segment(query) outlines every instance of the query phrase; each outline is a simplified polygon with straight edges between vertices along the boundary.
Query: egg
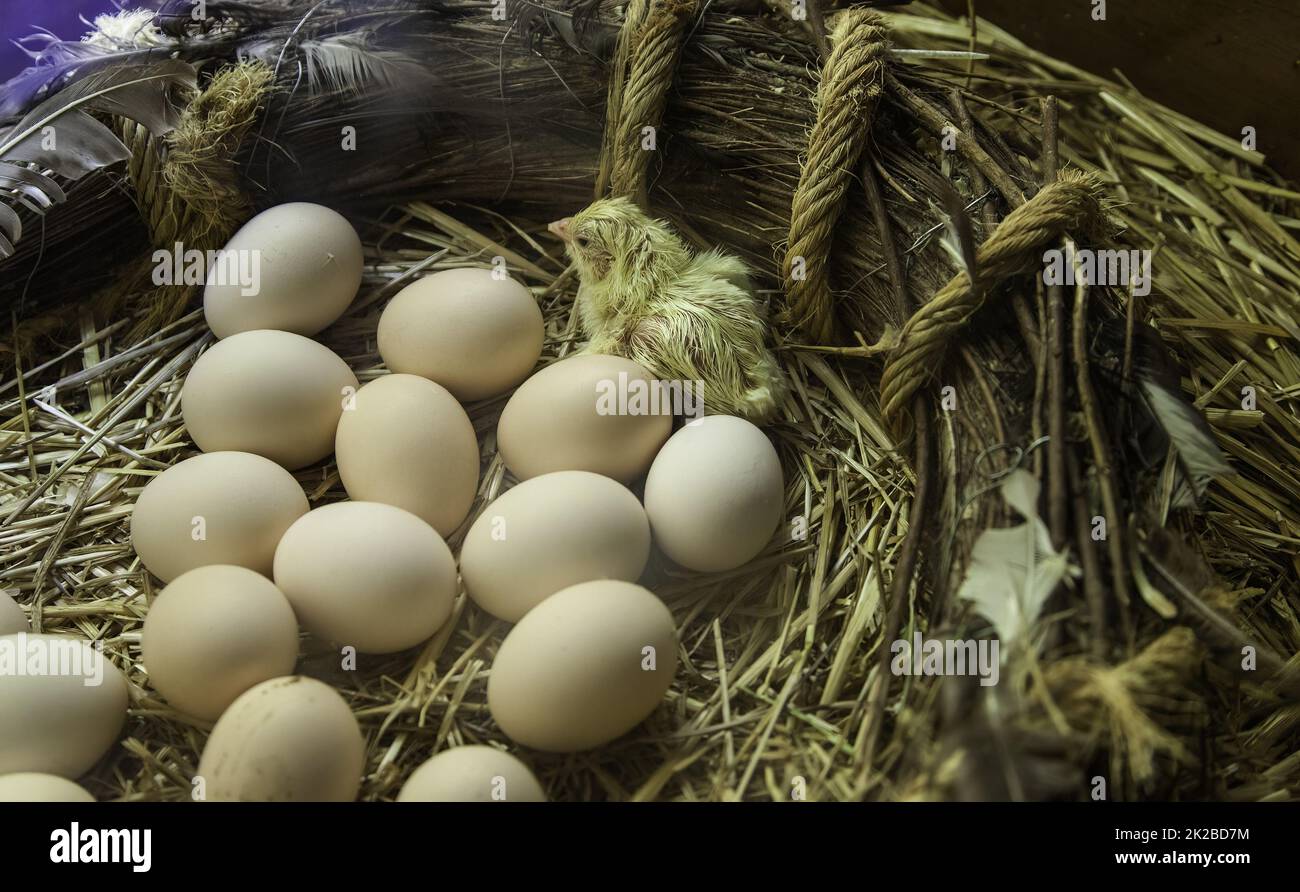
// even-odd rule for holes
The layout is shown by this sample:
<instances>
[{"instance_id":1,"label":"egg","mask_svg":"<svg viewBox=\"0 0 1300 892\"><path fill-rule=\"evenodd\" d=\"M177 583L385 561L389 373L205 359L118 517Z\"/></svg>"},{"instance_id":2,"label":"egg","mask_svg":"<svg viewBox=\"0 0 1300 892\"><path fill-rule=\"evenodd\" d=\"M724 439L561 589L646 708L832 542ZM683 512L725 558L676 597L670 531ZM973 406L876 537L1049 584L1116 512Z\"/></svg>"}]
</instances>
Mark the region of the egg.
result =
<instances>
[{"instance_id":1,"label":"egg","mask_svg":"<svg viewBox=\"0 0 1300 892\"><path fill-rule=\"evenodd\" d=\"M750 422L737 417L712 415L688 423L670 438L655 459L645 482L644 502L656 543L666 555L686 568L707 572L734 569L761 553L782 520L784 493L782 470L777 453L764 433Z\"/></svg>"},{"instance_id":2,"label":"egg","mask_svg":"<svg viewBox=\"0 0 1300 892\"><path fill-rule=\"evenodd\" d=\"M21 633L0 637L0 774L35 772L74 778L83 775L107 752L117 738L126 719L129 699L126 679L100 649L76 637Z\"/></svg>"},{"instance_id":3,"label":"egg","mask_svg":"<svg viewBox=\"0 0 1300 892\"><path fill-rule=\"evenodd\" d=\"M337 212L317 204L298 202L274 206L256 215L237 231L224 248L225 254L209 269L204 295L204 314L210 328L219 339L249 330L276 329L308 336L316 334L338 319L354 299L361 281L363 262L361 241L352 225Z\"/></svg>"},{"instance_id":4,"label":"egg","mask_svg":"<svg viewBox=\"0 0 1300 892\"><path fill-rule=\"evenodd\" d=\"M442 385L460 401L482 400L504 392L525 379L540 357L544 338L544 321L536 302L525 286L496 271L466 268L441 271L406 286L386 306L378 322L378 350L390 371L423 376Z\"/></svg>"},{"instance_id":5,"label":"egg","mask_svg":"<svg viewBox=\"0 0 1300 892\"><path fill-rule=\"evenodd\" d=\"M82 803L95 802L94 797L81 786L68 779L54 775L38 773L15 773L0 776L0 802L12 803L23 802L49 802Z\"/></svg>"},{"instance_id":6,"label":"egg","mask_svg":"<svg viewBox=\"0 0 1300 892\"><path fill-rule=\"evenodd\" d=\"M275 555L274 577L304 627L318 637L370 653L389 653L409 648L432 636L449 618L457 590L456 566L449 548L434 529L418 517L402 509L379 503L341 502L313 510L292 525L282 539Z\"/></svg>"},{"instance_id":7,"label":"egg","mask_svg":"<svg viewBox=\"0 0 1300 892\"><path fill-rule=\"evenodd\" d=\"M458 747L436 754L415 770L399 792L397 802L489 802L493 801L544 802L546 797L542 787L528 767L515 757L489 746L471 745Z\"/></svg>"},{"instance_id":8,"label":"egg","mask_svg":"<svg viewBox=\"0 0 1300 892\"><path fill-rule=\"evenodd\" d=\"M0 591L0 635L5 635L28 631L29 623L23 610L7 591Z\"/></svg>"},{"instance_id":9,"label":"egg","mask_svg":"<svg viewBox=\"0 0 1300 892\"><path fill-rule=\"evenodd\" d=\"M300 485L286 470L264 457L242 452L212 452L184 460L155 476L138 496L130 521L132 545L147 569L166 583L194 567L216 564L235 564L269 576L276 547L284 531L308 510L308 502Z\"/></svg>"},{"instance_id":10,"label":"egg","mask_svg":"<svg viewBox=\"0 0 1300 892\"><path fill-rule=\"evenodd\" d=\"M333 452L336 429L345 404L355 394L359 382L345 362L328 348L306 337L282 331L260 330L238 333L216 343L200 356L187 376L182 391L182 410L187 430L197 446L205 452L242 451L263 456L290 470L313 464Z\"/></svg>"},{"instance_id":11,"label":"egg","mask_svg":"<svg viewBox=\"0 0 1300 892\"><path fill-rule=\"evenodd\" d=\"M392 374L367 383L359 390L339 422L335 447L338 470L346 491L353 500L379 502L403 508L428 522L440 535L450 535L465 518L474 500L479 478L479 450L474 428L462 407L444 387L415 375Z\"/></svg>"},{"instance_id":12,"label":"egg","mask_svg":"<svg viewBox=\"0 0 1300 892\"><path fill-rule=\"evenodd\" d=\"M291 674L298 656L298 627L292 607L277 587L268 578L241 566L213 565L196 568L178 576L155 598L146 617L141 640L143 661L152 686L177 710L205 720L215 720L242 692L263 681Z\"/></svg>"},{"instance_id":13,"label":"egg","mask_svg":"<svg viewBox=\"0 0 1300 892\"><path fill-rule=\"evenodd\" d=\"M631 582L600 580L578 584L551 595L527 613L502 641L491 667L487 691L489 711L504 734L519 744L548 752L577 752L608 743L634 728L654 712L671 684L677 669L677 638L670 610L651 592Z\"/></svg>"},{"instance_id":14,"label":"egg","mask_svg":"<svg viewBox=\"0 0 1300 892\"><path fill-rule=\"evenodd\" d=\"M332 687L306 676L290 676L262 682L239 696L216 722L204 748L198 767L205 801L301 802L352 801L357 796L365 764L365 744L359 726L345 701Z\"/></svg>"},{"instance_id":15,"label":"egg","mask_svg":"<svg viewBox=\"0 0 1300 892\"><path fill-rule=\"evenodd\" d=\"M468 594L481 608L502 619L515 622L546 597L571 585L597 579L636 580L644 569L650 550L650 526L640 502L630 490L608 477L585 471L560 471L535 477L512 488L489 505L471 526L461 548L461 572Z\"/></svg>"},{"instance_id":16,"label":"egg","mask_svg":"<svg viewBox=\"0 0 1300 892\"><path fill-rule=\"evenodd\" d=\"M653 379L642 367L625 358L585 353L556 362L529 378L516 390L502 412L497 429L498 448L505 463L520 481L559 470L587 470L627 483L644 473L671 430L672 415L659 400L653 406L645 395L654 390Z\"/></svg>"}]
</instances>

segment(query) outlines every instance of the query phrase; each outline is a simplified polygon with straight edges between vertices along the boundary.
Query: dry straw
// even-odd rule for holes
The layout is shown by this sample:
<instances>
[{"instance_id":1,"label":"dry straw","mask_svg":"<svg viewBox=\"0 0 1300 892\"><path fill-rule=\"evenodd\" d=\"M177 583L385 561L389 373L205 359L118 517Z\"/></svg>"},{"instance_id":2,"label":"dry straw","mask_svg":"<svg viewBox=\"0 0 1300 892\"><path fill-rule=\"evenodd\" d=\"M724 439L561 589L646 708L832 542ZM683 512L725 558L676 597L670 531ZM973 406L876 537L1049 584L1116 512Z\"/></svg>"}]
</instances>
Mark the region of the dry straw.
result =
<instances>
[{"instance_id":1,"label":"dry straw","mask_svg":"<svg viewBox=\"0 0 1300 892\"><path fill-rule=\"evenodd\" d=\"M1176 462L1165 454L1141 478L1154 494L1141 535L1114 524L1128 548L1104 553L1070 542L1085 579L1053 602L1030 648L988 693L969 680L882 675L892 637L984 634L986 624L948 596L977 532L1006 516L990 490L1011 463L1034 468L1059 460L1040 444L1054 373L1079 382L1080 411L1063 414L1078 497L1065 504L1083 531L1109 485L1097 448L1097 393L1107 370L1081 324L1052 358L1049 303L1030 276L1012 276L952 338L942 370L971 412L921 414L934 443L930 457L893 437L877 398L881 366L869 349L777 335L793 389L772 434L784 463L792 531L745 568L708 577L653 564L650 585L671 605L681 631L681 672L658 714L623 739L590 753L558 757L524 752L553 799L816 799L1088 796L1093 775L1108 776L1110 797L1289 799L1300 793L1296 684L1283 668L1300 650L1300 494L1296 294L1300 284L1300 193L1270 173L1256 153L1117 84L1039 54L983 21L973 47L989 55L969 80L965 61L891 62L875 126L828 253L835 270L829 284L842 327L873 343L960 275L945 246L938 172L954 184L986 248L1001 217L1027 201L1057 163L1097 182L1115 245L1155 251L1153 293L1140 300L1098 290L1073 308L1133 330L1150 324L1190 370L1183 383L1239 474L1212 484L1200 516L1172 508ZM187 800L206 729L158 699L139 660L139 628L155 590L126 541L131 502L151 476L193 452L179 416L180 383L210 336L195 310L140 336L154 296L137 287L116 316L97 316L88 300L67 304L63 339L7 353L13 369L0 380L0 581L29 611L34 628L100 639L133 683L132 709L123 741L86 782L99 798ZM544 308L547 362L575 348L574 283L543 223L590 197L600 142L569 107L567 139L449 138L426 164L313 183L311 158L331 147L306 129L273 133L299 172L236 122L244 190L276 171L283 189L333 204L357 190L391 205L367 218L367 268L359 300L322 338L367 380L382 374L373 335L385 299L419 274L503 257ZM649 170L652 208L747 255L769 286L779 283L803 151L816 123L817 54L801 25L722 7L689 25L662 124L700 156L728 161L697 176L679 151ZM343 670L331 646L305 639L301 670L335 684L352 705L369 743L363 798L386 799L431 751L468 742L509 746L485 710L485 682L505 628L460 598L450 623L424 647ZM557 63L570 96L597 110L607 85L591 59L512 57L509 83L551 115ZM466 51L440 75L489 99L503 90L501 28L479 21L440 36ZM922 6L881 15L897 49L967 50L971 28ZM70 199L120 252L149 243L120 221L122 193L86 188ZM494 447L500 399L469 407L485 456L476 514L510 482ZM332 463L297 473L314 506L344 497ZM293 78L281 72L264 119L325 100L291 93ZM14 268L38 290L60 273L24 254ZM1039 97L1059 96L1059 121L1046 154ZM48 260L62 258L68 224L51 221ZM926 512L913 512L918 475L935 477ZM1132 575L1133 597L1116 604L1109 581ZM368 101L361 95L332 110L344 118ZM509 217L479 206L507 194ZM1242 672L1246 644L1258 653L1258 670ZM944 135L955 135L956 156L938 149Z\"/></svg>"}]
</instances>

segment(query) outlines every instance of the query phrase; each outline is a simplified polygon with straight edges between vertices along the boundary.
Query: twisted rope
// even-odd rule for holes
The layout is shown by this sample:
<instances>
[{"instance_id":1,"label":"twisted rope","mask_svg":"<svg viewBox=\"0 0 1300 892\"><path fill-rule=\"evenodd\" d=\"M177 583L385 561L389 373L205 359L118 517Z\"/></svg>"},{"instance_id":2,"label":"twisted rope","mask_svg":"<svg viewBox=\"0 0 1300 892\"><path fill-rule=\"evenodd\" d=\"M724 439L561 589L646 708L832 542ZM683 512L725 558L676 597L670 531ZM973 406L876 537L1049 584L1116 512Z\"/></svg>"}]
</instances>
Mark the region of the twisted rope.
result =
<instances>
[{"instance_id":1,"label":"twisted rope","mask_svg":"<svg viewBox=\"0 0 1300 892\"><path fill-rule=\"evenodd\" d=\"M644 127L657 128L661 125L674 72L681 53L683 34L696 9L697 0L634 0L629 6L620 31L614 59L606 112L605 141L595 195L600 198L607 189L614 195L629 196L644 208L647 203L647 183L651 153L642 147Z\"/></svg>"},{"instance_id":2,"label":"twisted rope","mask_svg":"<svg viewBox=\"0 0 1300 892\"><path fill-rule=\"evenodd\" d=\"M1040 250L1069 231L1093 232L1099 225L1102 216L1098 199L1099 185L1093 177L1077 172L1067 172L1008 215L976 252L976 271L983 283L991 283L1041 266ZM898 334L896 346L889 352L881 377L881 401L884 417L897 432L902 428L901 417L914 395L940 368L950 339L959 332L984 303L988 288L974 288L966 271L961 271L910 318Z\"/></svg>"},{"instance_id":3,"label":"twisted rope","mask_svg":"<svg viewBox=\"0 0 1300 892\"><path fill-rule=\"evenodd\" d=\"M184 110L176 130L159 139L133 120L117 118L114 125L130 154L126 172L140 215L148 230L152 246L171 250L178 240L187 249L209 250L221 247L251 212L251 204L241 187L234 156L273 87L272 69L258 61L223 68ZM150 306L131 334L137 336L150 333L182 316L196 286L152 284L154 260L148 255L131 265L114 284L93 296L93 308L103 319L112 316L127 300L143 294ZM67 323L65 312L56 311L24 319L13 333L12 342L0 342L0 352L28 351L36 338L51 334Z\"/></svg>"},{"instance_id":4,"label":"twisted rope","mask_svg":"<svg viewBox=\"0 0 1300 892\"><path fill-rule=\"evenodd\" d=\"M177 202L183 203L186 212L180 222L194 237L223 242L250 216L252 206L243 189L233 160L235 153L253 125L272 87L273 73L269 66L257 61L226 68L217 74L208 86L188 108L176 130L167 136L168 149L162 178Z\"/></svg>"},{"instance_id":5,"label":"twisted rope","mask_svg":"<svg viewBox=\"0 0 1300 892\"><path fill-rule=\"evenodd\" d=\"M885 66L889 51L888 34L881 17L871 10L847 9L839 15L831 37L832 51L825 63L816 96L817 116L792 204L789 241L782 269L788 304L782 321L803 331L815 341L828 342L833 334L834 318L829 279L829 255L853 171L867 143L874 114L883 91Z\"/></svg>"},{"instance_id":6,"label":"twisted rope","mask_svg":"<svg viewBox=\"0 0 1300 892\"><path fill-rule=\"evenodd\" d=\"M186 108L176 129L159 140L143 126L124 118L119 122L120 135L131 153L127 173L142 217L148 228L152 245L169 250L179 241L187 249L220 249L251 212L251 204L241 187L233 156L254 122L272 84L272 70L262 63L249 63L224 68ZM102 312L112 312L126 296L143 289L149 291L150 310L141 323L141 330L155 330L181 316L196 287L181 284L154 286L151 279L153 260L148 257L135 273L123 278L123 284L101 295L97 305Z\"/></svg>"}]
</instances>

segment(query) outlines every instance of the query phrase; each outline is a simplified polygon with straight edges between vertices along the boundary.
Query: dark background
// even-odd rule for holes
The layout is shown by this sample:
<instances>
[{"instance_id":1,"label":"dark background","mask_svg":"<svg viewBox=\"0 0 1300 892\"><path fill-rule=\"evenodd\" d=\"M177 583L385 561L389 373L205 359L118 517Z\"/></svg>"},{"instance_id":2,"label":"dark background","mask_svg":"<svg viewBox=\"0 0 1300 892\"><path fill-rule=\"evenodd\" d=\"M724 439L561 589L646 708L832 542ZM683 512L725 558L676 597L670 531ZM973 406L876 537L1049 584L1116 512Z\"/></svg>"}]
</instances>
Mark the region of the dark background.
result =
<instances>
[{"instance_id":1,"label":"dark background","mask_svg":"<svg viewBox=\"0 0 1300 892\"><path fill-rule=\"evenodd\" d=\"M1109 78L1119 69L1141 92L1227 135L1239 138L1244 125L1256 127L1259 148L1274 167L1293 180L1300 180L1300 0L1107 0L1105 22L1091 20L1091 0L974 0L977 13L1043 52ZM966 0L939 0L949 13L965 15Z\"/></svg>"}]
</instances>

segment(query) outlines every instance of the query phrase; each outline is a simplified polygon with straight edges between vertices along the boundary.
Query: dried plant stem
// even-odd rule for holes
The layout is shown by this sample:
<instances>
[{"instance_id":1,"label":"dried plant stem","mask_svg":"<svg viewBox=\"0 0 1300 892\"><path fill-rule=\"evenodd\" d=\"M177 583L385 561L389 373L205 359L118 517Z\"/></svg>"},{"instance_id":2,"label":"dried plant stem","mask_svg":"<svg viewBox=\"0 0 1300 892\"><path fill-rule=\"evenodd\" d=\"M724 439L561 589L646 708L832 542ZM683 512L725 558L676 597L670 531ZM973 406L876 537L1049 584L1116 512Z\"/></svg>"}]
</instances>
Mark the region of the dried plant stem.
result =
<instances>
[{"instance_id":1,"label":"dried plant stem","mask_svg":"<svg viewBox=\"0 0 1300 892\"><path fill-rule=\"evenodd\" d=\"M1024 195L1007 174L984 150L973 138L951 124L940 110L905 86L893 74L886 74L886 85L917 117L918 122L935 135L941 137L948 135L945 131L950 128L955 140L957 151L980 171L1001 195L1012 209L1024 203Z\"/></svg>"},{"instance_id":2,"label":"dried plant stem","mask_svg":"<svg viewBox=\"0 0 1300 892\"><path fill-rule=\"evenodd\" d=\"M908 297L903 263L892 233L892 228L872 155L868 145L861 168L860 176L881 244L887 271L893 292L896 311L895 324L902 326L910 311L911 303Z\"/></svg>"},{"instance_id":3,"label":"dried plant stem","mask_svg":"<svg viewBox=\"0 0 1300 892\"><path fill-rule=\"evenodd\" d=\"M1019 295L1011 297L1011 304L1024 340L1037 369L1039 361L1040 345L1039 333L1025 301ZM976 127L965 101L961 90L954 88L950 93L951 104L957 116L962 130L976 140ZM981 217L986 233L991 232L996 228L999 219L991 202L983 202L980 209ZM972 167L971 172L971 184L976 194L983 194L987 187L987 181L979 169Z\"/></svg>"},{"instance_id":4,"label":"dried plant stem","mask_svg":"<svg viewBox=\"0 0 1300 892\"><path fill-rule=\"evenodd\" d=\"M820 57L823 61L830 56L831 48L824 16L820 0L809 0L807 7L807 24L811 32ZM779 13L785 14L786 9L778 9Z\"/></svg>"},{"instance_id":5,"label":"dried plant stem","mask_svg":"<svg viewBox=\"0 0 1300 892\"><path fill-rule=\"evenodd\" d=\"M1128 613L1128 606L1130 602L1128 565L1125 558L1124 543L1126 524L1120 510L1111 460L1111 452L1104 419L1099 411L1089 375L1087 352L1087 321L1088 287L1081 282L1076 288L1073 318L1073 347L1077 389L1099 482L1107 528L1106 542L1111 564L1112 583L1126 629L1131 628Z\"/></svg>"},{"instance_id":6,"label":"dried plant stem","mask_svg":"<svg viewBox=\"0 0 1300 892\"><path fill-rule=\"evenodd\" d=\"M1066 542L1069 506L1065 459L1065 373L1064 294L1061 284L1048 285L1048 314L1046 330L1048 369L1047 413L1048 417L1048 523L1054 547L1059 550ZM1058 119L1056 97L1048 96L1041 100L1043 123L1043 185L1056 182L1058 165Z\"/></svg>"},{"instance_id":7,"label":"dried plant stem","mask_svg":"<svg viewBox=\"0 0 1300 892\"><path fill-rule=\"evenodd\" d=\"M863 745L863 772L870 771L883 721L884 706L888 697L892 651L890 645L898 636L905 605L910 602L910 592L921 541L929 489L930 440L928 411L923 394L918 394L912 401L915 440L914 465L917 475L917 483L909 513L908 530L901 546L890 587L890 601L878 649L877 676L868 701L866 739Z\"/></svg>"},{"instance_id":8,"label":"dried plant stem","mask_svg":"<svg viewBox=\"0 0 1300 892\"><path fill-rule=\"evenodd\" d=\"M1047 387L1048 343L1046 337L1041 337L1038 342L1038 349L1035 361L1034 392L1031 414L1031 436L1036 443L1043 434L1043 403ZM1042 296L1042 283L1036 282L1034 292L1034 302L1039 320L1045 323L1045 308ZM1033 456L1033 474L1041 479L1042 474L1044 450L1035 450ZM1041 328L1047 328L1044 323Z\"/></svg>"},{"instance_id":9,"label":"dried plant stem","mask_svg":"<svg viewBox=\"0 0 1300 892\"><path fill-rule=\"evenodd\" d=\"M1130 290L1129 296L1125 306L1125 336L1124 351L1121 372L1121 381L1126 393L1129 391L1132 378L1132 350L1134 334L1138 316L1140 299Z\"/></svg>"},{"instance_id":10,"label":"dried plant stem","mask_svg":"<svg viewBox=\"0 0 1300 892\"><path fill-rule=\"evenodd\" d=\"M912 402L915 441L913 466L916 480L907 533L902 544L891 583L890 596L877 665L877 677L867 703L867 737L863 746L863 771L870 771L883 721L884 704L888 698L890 676L889 665L891 655L890 642L897 638L902 619L904 605L908 603L924 528L925 506L930 486L930 439L927 407L924 395L918 394ZM869 155L862 166L862 180L884 255L895 305L895 320L900 326L914 307L907 290L903 264L884 203L879 181Z\"/></svg>"},{"instance_id":11,"label":"dried plant stem","mask_svg":"<svg viewBox=\"0 0 1300 892\"><path fill-rule=\"evenodd\" d=\"M1089 612L1090 652L1095 660L1104 661L1108 649L1106 594L1102 582L1101 567L1097 556L1095 544L1091 538L1091 518L1087 496L1087 485L1081 474L1075 454L1070 452L1067 459L1073 493L1075 540L1082 571L1082 583Z\"/></svg>"},{"instance_id":12,"label":"dried plant stem","mask_svg":"<svg viewBox=\"0 0 1300 892\"><path fill-rule=\"evenodd\" d=\"M37 481L38 477L27 397L25 386L26 375L22 366L22 352L18 335L18 326L17 311L12 311L12 322L14 352L15 380L17 384L19 408L29 474L33 483Z\"/></svg>"}]
</instances>

